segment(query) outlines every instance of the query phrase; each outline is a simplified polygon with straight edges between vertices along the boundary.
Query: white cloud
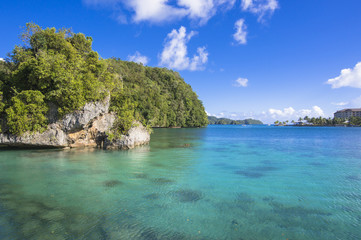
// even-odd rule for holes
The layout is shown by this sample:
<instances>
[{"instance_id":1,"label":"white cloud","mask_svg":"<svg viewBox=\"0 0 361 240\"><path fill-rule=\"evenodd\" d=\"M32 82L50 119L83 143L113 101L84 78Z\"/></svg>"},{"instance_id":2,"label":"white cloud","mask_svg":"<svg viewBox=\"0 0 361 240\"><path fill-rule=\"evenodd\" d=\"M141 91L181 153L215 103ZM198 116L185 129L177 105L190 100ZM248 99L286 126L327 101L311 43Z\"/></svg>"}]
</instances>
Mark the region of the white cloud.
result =
<instances>
[{"instance_id":1,"label":"white cloud","mask_svg":"<svg viewBox=\"0 0 361 240\"><path fill-rule=\"evenodd\" d=\"M141 64L146 65L149 61L148 57L141 55L137 50L134 55L128 55L128 61L130 61L138 63L143 63Z\"/></svg>"},{"instance_id":2,"label":"white cloud","mask_svg":"<svg viewBox=\"0 0 361 240\"><path fill-rule=\"evenodd\" d=\"M138 22L147 21L155 23L177 19L180 19L186 17L192 20L198 21L202 24L206 23L217 11L219 8L224 7L229 8L233 7L235 0L179 0L175 1L165 0L82 0L85 4L93 6L104 6L119 10L119 6L123 6L132 12L132 18L134 22Z\"/></svg>"},{"instance_id":3,"label":"white cloud","mask_svg":"<svg viewBox=\"0 0 361 240\"><path fill-rule=\"evenodd\" d=\"M240 44L246 44L247 42L247 27L244 22L246 20L242 19L240 19L235 23L236 33L233 34L234 39Z\"/></svg>"},{"instance_id":4,"label":"white cloud","mask_svg":"<svg viewBox=\"0 0 361 240\"><path fill-rule=\"evenodd\" d=\"M349 69L351 68L341 70L341 74L337 77L332 79L327 80L327 84L330 84L333 88L348 87L361 88L361 62L358 62L353 69Z\"/></svg>"},{"instance_id":5,"label":"white cloud","mask_svg":"<svg viewBox=\"0 0 361 240\"><path fill-rule=\"evenodd\" d=\"M187 15L187 11L185 9L173 7L167 4L168 0L132 0L128 1L125 1L127 5L131 7L134 10L135 14L132 19L136 22L146 21L155 22L160 22L166 20L170 20L179 18L183 17Z\"/></svg>"},{"instance_id":6,"label":"white cloud","mask_svg":"<svg viewBox=\"0 0 361 240\"><path fill-rule=\"evenodd\" d=\"M279 8L278 0L242 0L241 4L243 12L244 11L248 11L258 16L258 21L262 21L263 19L267 14L272 15L277 8Z\"/></svg>"},{"instance_id":7,"label":"white cloud","mask_svg":"<svg viewBox=\"0 0 361 240\"><path fill-rule=\"evenodd\" d=\"M336 102L332 103L333 105L340 106L344 106L349 104L349 102L337 102L335 103Z\"/></svg>"},{"instance_id":8,"label":"white cloud","mask_svg":"<svg viewBox=\"0 0 361 240\"><path fill-rule=\"evenodd\" d=\"M2 58L0 58L0 61L6 61Z\"/></svg>"},{"instance_id":9,"label":"white cloud","mask_svg":"<svg viewBox=\"0 0 361 240\"><path fill-rule=\"evenodd\" d=\"M272 109L272 108L267 111L271 114L271 115L273 118L282 117L292 116L296 111L291 107L287 108L282 109L284 110Z\"/></svg>"},{"instance_id":10,"label":"white cloud","mask_svg":"<svg viewBox=\"0 0 361 240\"><path fill-rule=\"evenodd\" d=\"M216 114L208 113L206 110L206 112L208 116L212 116L215 117L220 118L224 117L224 113L223 112Z\"/></svg>"},{"instance_id":11,"label":"white cloud","mask_svg":"<svg viewBox=\"0 0 361 240\"><path fill-rule=\"evenodd\" d=\"M248 79L244 78L238 78L233 85L233 86L238 87L247 87L248 85Z\"/></svg>"},{"instance_id":12,"label":"white cloud","mask_svg":"<svg viewBox=\"0 0 361 240\"><path fill-rule=\"evenodd\" d=\"M321 116L323 117L325 115L322 109L318 106L313 106L312 109L302 109L297 111L293 108L291 107L285 108L282 110L276 109L272 109L272 108L268 110L268 113L271 118L276 120L296 120L300 117L302 117L302 118L306 116L311 117L317 117Z\"/></svg>"},{"instance_id":13,"label":"white cloud","mask_svg":"<svg viewBox=\"0 0 361 240\"><path fill-rule=\"evenodd\" d=\"M208 60L208 53L205 47L199 47L196 54L190 59L188 56L187 44L192 37L197 33L192 30L188 35L185 27L181 26L179 30L174 29L168 34L166 39L164 48L160 56L160 61L159 65L168 67L172 69L183 70L189 70L193 71L198 70L202 70L205 64Z\"/></svg>"},{"instance_id":14,"label":"white cloud","mask_svg":"<svg viewBox=\"0 0 361 240\"><path fill-rule=\"evenodd\" d=\"M299 110L299 111L297 115L297 117L303 117L312 115L312 110L310 109L303 109Z\"/></svg>"},{"instance_id":15,"label":"white cloud","mask_svg":"<svg viewBox=\"0 0 361 240\"><path fill-rule=\"evenodd\" d=\"M350 108L360 108L361 106L361 96L358 97L353 99L347 102L333 102L332 104L339 107Z\"/></svg>"},{"instance_id":16,"label":"white cloud","mask_svg":"<svg viewBox=\"0 0 361 240\"><path fill-rule=\"evenodd\" d=\"M196 1L192 0L179 0L178 3L179 5L188 9L188 14L191 19L201 19L201 23L204 23L208 21L210 17L212 17L216 11L214 3L212 0L200 0Z\"/></svg>"},{"instance_id":17,"label":"white cloud","mask_svg":"<svg viewBox=\"0 0 361 240\"><path fill-rule=\"evenodd\" d=\"M207 52L205 47L200 47L196 49L198 50L197 51L198 55L195 54L191 60L189 66L189 70L194 71L199 70L203 70L204 67L203 67L206 62L207 64L208 58L208 52Z\"/></svg>"},{"instance_id":18,"label":"white cloud","mask_svg":"<svg viewBox=\"0 0 361 240\"><path fill-rule=\"evenodd\" d=\"M314 112L317 117L317 115L320 116L324 116L324 113L322 109L318 106L313 106L312 111L313 109L313 114Z\"/></svg>"}]
</instances>

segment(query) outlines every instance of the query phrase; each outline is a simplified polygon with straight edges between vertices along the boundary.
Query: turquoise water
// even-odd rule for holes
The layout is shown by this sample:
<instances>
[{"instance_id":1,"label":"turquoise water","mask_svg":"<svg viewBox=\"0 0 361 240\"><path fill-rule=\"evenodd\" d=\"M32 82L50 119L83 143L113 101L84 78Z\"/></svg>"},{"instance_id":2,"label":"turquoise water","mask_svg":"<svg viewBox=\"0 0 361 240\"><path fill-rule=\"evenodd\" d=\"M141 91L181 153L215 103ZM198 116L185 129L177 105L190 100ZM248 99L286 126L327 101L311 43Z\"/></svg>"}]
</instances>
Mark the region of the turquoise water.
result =
<instances>
[{"instance_id":1,"label":"turquoise water","mask_svg":"<svg viewBox=\"0 0 361 240\"><path fill-rule=\"evenodd\" d=\"M106 151L85 149L71 150L4 150L0 152L0 239L194 239L361 239L361 128L337 128L222 126L210 126L203 129L155 129L150 145L127 151Z\"/></svg>"}]
</instances>

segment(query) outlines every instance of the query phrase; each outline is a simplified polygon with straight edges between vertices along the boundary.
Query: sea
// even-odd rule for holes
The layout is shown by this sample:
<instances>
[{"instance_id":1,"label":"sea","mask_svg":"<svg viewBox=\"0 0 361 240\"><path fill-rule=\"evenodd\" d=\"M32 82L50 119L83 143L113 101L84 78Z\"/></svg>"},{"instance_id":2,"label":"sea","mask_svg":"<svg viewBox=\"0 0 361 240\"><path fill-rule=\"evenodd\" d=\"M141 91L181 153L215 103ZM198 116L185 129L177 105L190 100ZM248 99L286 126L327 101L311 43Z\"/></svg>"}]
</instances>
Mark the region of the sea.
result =
<instances>
[{"instance_id":1,"label":"sea","mask_svg":"<svg viewBox=\"0 0 361 240\"><path fill-rule=\"evenodd\" d=\"M85 148L65 150L0 149L0 240L47 239L55 240L66 239L102 240L137 239L151 240L160 239L235 239L240 240L285 239L330 240L334 239L349 240L361 239L361 128L331 127L321 127L229 126L211 125L205 128L154 129L149 145L123 151L108 151Z\"/></svg>"}]
</instances>

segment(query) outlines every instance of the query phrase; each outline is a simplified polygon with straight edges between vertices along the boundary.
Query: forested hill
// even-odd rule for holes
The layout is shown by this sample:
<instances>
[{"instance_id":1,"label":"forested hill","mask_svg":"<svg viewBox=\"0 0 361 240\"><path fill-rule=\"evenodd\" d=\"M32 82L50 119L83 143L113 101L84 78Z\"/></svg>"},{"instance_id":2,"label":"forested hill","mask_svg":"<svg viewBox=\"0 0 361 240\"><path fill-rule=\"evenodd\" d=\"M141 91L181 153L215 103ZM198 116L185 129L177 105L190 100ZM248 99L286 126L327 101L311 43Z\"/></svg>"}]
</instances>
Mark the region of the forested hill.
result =
<instances>
[{"instance_id":1,"label":"forested hill","mask_svg":"<svg viewBox=\"0 0 361 240\"><path fill-rule=\"evenodd\" d=\"M242 124L249 125L258 125L263 124L263 122L259 120L250 119L240 120L234 120L226 118L219 118L212 116L208 116L208 120L210 125L244 125Z\"/></svg>"},{"instance_id":2,"label":"forested hill","mask_svg":"<svg viewBox=\"0 0 361 240\"><path fill-rule=\"evenodd\" d=\"M92 50L92 38L80 33L74 33L68 29L57 30L53 28L43 29L36 24L28 23L24 31L21 35L24 44L13 49L6 61L0 61L0 100L1 131L20 135L25 132L44 131L49 122L48 115L49 111L55 107L58 118L79 109L88 102L102 100L107 96L111 95L110 109L118 115L114 129L119 133L126 133L135 119L149 127L155 126L160 127L198 127L208 125L207 117L202 103L189 85L185 83L178 73L164 68L155 68L147 67L131 62L127 62L116 59L101 59L97 52Z\"/></svg>"},{"instance_id":3,"label":"forested hill","mask_svg":"<svg viewBox=\"0 0 361 240\"><path fill-rule=\"evenodd\" d=\"M141 120L153 127L199 127L207 125L207 116L202 103L192 89L177 72L163 68L146 67L136 63L113 58L106 61L116 76L118 76L123 88L120 94L114 94L114 100L123 102L127 109L134 109L134 115L136 119Z\"/></svg>"}]
</instances>

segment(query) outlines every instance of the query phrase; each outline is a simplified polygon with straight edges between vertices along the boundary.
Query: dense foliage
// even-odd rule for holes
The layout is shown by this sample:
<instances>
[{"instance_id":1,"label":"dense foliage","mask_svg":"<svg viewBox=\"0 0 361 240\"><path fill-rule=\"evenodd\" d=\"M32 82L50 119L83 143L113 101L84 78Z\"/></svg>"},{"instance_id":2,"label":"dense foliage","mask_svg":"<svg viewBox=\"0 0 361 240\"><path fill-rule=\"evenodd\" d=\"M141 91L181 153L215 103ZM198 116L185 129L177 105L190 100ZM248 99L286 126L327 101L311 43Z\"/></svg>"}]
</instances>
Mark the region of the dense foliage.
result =
<instances>
[{"instance_id":1,"label":"dense foliage","mask_svg":"<svg viewBox=\"0 0 361 240\"><path fill-rule=\"evenodd\" d=\"M214 125L259 125L264 123L259 120L252 119L238 120L234 120L226 118L219 118L212 116L208 116L208 118L209 124Z\"/></svg>"},{"instance_id":2,"label":"dense foliage","mask_svg":"<svg viewBox=\"0 0 361 240\"><path fill-rule=\"evenodd\" d=\"M347 119L337 118L325 118L321 117L317 118L310 118L306 116L306 117L302 118L307 122L313 124L311 125L323 126L327 126L344 125L361 126L361 118L359 117L355 117L353 116Z\"/></svg>"},{"instance_id":3,"label":"dense foliage","mask_svg":"<svg viewBox=\"0 0 361 240\"><path fill-rule=\"evenodd\" d=\"M189 85L185 83L178 73L164 68L158 68L146 67L136 63L122 61L114 58L107 60L108 64L112 67L114 74L119 77L121 83L121 87L113 91L112 98L113 108L116 112L120 107L124 115L132 116L144 124L153 127L199 127L207 125L207 117L202 103Z\"/></svg>"},{"instance_id":4,"label":"dense foliage","mask_svg":"<svg viewBox=\"0 0 361 240\"><path fill-rule=\"evenodd\" d=\"M59 117L78 109L88 102L104 99L107 95L111 94L111 110L117 113L118 118L114 129L116 133L123 134L127 132L131 126L133 120L137 120L150 127L154 126L165 127L173 126L192 127L203 126L207 124L207 118L202 104L189 85L185 83L178 73L165 69L145 67L139 64L113 59L100 59L98 53L92 50L92 38L80 33L74 33L67 29L57 30L53 28L42 29L36 24L28 23L21 37L25 45L15 47L6 62L0 61L0 108L2 131L8 131L14 134L21 134L27 131L42 131L48 123L47 114L49 103L56 106Z\"/></svg>"},{"instance_id":5,"label":"dense foliage","mask_svg":"<svg viewBox=\"0 0 361 240\"><path fill-rule=\"evenodd\" d=\"M44 95L39 91L29 90L25 90L15 96L11 100L11 105L5 110L7 117L7 124L11 133L20 134L27 131L39 131L43 130L47 122L45 115L48 110L48 108L44 101Z\"/></svg>"}]
</instances>

